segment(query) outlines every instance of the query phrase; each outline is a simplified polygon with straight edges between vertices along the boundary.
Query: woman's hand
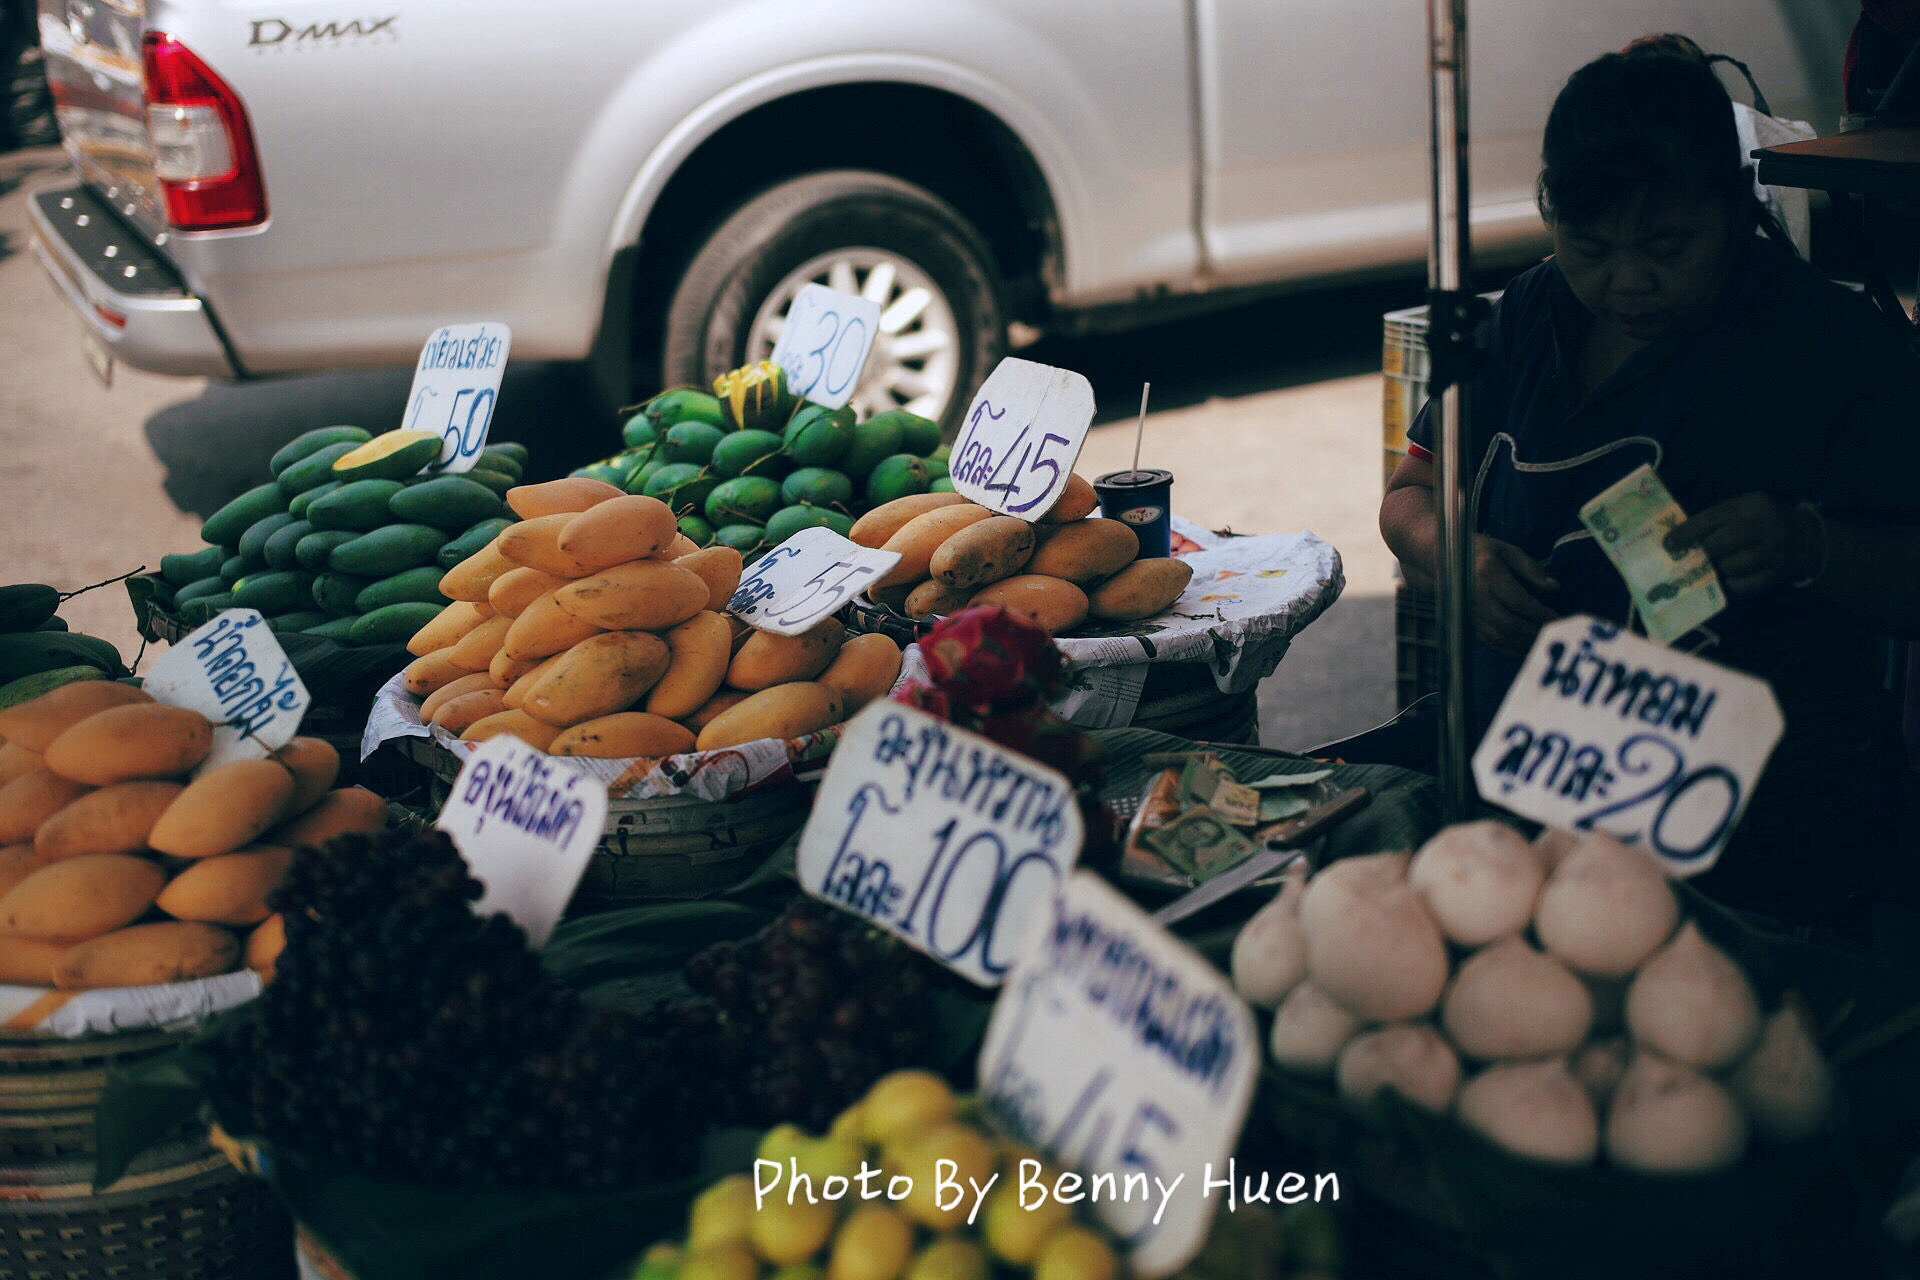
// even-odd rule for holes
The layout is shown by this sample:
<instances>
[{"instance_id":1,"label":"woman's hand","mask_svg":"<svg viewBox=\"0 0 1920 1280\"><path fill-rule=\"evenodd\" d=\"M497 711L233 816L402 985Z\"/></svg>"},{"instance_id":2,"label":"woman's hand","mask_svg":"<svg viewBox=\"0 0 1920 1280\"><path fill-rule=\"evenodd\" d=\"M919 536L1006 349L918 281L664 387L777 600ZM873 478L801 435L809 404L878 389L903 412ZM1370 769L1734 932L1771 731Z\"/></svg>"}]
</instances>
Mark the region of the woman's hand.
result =
<instances>
[{"instance_id":1,"label":"woman's hand","mask_svg":"<svg viewBox=\"0 0 1920 1280\"><path fill-rule=\"evenodd\" d=\"M1474 539L1473 589L1475 631L1481 641L1495 650L1522 656L1529 651L1541 627L1562 617L1561 613L1542 601L1542 595L1557 592L1560 585L1518 546L1478 533Z\"/></svg>"},{"instance_id":2,"label":"woman's hand","mask_svg":"<svg viewBox=\"0 0 1920 1280\"><path fill-rule=\"evenodd\" d=\"M1822 557L1822 531L1809 513L1764 493L1752 492L1719 503L1673 528L1663 542L1669 553L1677 555L1697 545L1705 551L1728 594L1736 596L1755 595L1802 581L1818 571Z\"/></svg>"}]
</instances>

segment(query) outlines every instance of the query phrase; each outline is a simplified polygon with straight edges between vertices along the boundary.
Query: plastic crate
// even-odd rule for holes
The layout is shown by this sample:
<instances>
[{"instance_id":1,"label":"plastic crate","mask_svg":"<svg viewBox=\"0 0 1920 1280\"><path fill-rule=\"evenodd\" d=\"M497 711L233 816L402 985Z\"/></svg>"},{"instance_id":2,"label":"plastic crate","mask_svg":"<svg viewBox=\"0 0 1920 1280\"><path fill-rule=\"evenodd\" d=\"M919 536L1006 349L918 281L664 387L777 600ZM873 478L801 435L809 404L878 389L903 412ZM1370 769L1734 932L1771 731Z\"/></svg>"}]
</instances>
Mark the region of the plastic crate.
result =
<instances>
[{"instance_id":1,"label":"plastic crate","mask_svg":"<svg viewBox=\"0 0 1920 1280\"><path fill-rule=\"evenodd\" d=\"M1383 414L1382 418L1383 488L1407 450L1407 432L1427 400L1430 377L1430 360L1427 344L1429 309L1423 305L1384 313L1383 318ZM1498 300L1498 291L1480 295L1490 302Z\"/></svg>"},{"instance_id":2,"label":"plastic crate","mask_svg":"<svg viewBox=\"0 0 1920 1280\"><path fill-rule=\"evenodd\" d=\"M1436 606L1432 598L1401 584L1395 590L1395 669L1397 705L1403 708L1439 688L1439 659Z\"/></svg>"}]
</instances>

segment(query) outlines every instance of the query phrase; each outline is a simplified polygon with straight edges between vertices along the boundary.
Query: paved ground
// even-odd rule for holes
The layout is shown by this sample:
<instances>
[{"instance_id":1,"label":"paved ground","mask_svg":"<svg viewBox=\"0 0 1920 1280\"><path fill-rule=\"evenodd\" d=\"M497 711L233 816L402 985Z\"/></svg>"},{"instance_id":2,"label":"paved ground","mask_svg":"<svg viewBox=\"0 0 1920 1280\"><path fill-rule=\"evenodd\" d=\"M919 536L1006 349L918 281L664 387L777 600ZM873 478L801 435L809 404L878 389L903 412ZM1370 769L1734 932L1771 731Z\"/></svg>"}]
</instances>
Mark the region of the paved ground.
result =
<instances>
[{"instance_id":1,"label":"paved ground","mask_svg":"<svg viewBox=\"0 0 1920 1280\"><path fill-rule=\"evenodd\" d=\"M1176 471L1175 510L1210 525L1248 533L1310 529L1340 549L1348 576L1345 596L1305 634L1261 693L1263 741L1298 749L1366 728L1392 713L1392 566L1373 524L1380 485L1380 313L1418 299L1420 281L1410 280L1245 306L1202 319L1112 338L1044 341L1022 354L1081 370L1093 380L1103 412L1080 465L1088 476L1127 465L1141 380L1154 383L1143 462ZM319 375L239 385L157 377L120 369L110 390L95 382L77 342L78 325L28 252L24 193L59 177L59 153L43 148L0 156L0 558L0 580L46 580L69 590L199 546L196 530L207 512L266 475L266 460L280 443L313 426L352 421L377 429L397 422L408 384L407 371ZM493 434L533 445L536 469L556 473L614 447L612 427L596 415L576 369L531 365L509 373ZM131 657L139 646L124 595L112 588L71 601L62 612L75 628L107 637Z\"/></svg>"}]
</instances>

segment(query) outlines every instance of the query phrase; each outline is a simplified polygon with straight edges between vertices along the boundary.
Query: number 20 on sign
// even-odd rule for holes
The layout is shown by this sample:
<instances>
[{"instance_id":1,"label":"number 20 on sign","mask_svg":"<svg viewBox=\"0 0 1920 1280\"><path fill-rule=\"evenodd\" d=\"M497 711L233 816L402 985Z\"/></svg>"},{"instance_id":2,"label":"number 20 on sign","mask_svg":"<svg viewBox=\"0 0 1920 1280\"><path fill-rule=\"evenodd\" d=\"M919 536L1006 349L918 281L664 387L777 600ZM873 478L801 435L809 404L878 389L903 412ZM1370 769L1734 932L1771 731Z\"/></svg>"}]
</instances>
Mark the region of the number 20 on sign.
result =
<instances>
[{"instance_id":1,"label":"number 20 on sign","mask_svg":"<svg viewBox=\"0 0 1920 1280\"><path fill-rule=\"evenodd\" d=\"M1000 512L1035 522L1053 506L1065 489L1086 438L1096 408L1091 385L1078 373L1012 357L1003 359L976 394L951 452L950 471L955 490L974 502Z\"/></svg>"},{"instance_id":2,"label":"number 20 on sign","mask_svg":"<svg viewBox=\"0 0 1920 1280\"><path fill-rule=\"evenodd\" d=\"M1043 914L1083 846L1084 828L1071 784L1056 771L911 707L883 701L870 706L849 723L821 785L798 849L798 880L809 894L871 920L979 985L999 984L1028 930Z\"/></svg>"}]
</instances>

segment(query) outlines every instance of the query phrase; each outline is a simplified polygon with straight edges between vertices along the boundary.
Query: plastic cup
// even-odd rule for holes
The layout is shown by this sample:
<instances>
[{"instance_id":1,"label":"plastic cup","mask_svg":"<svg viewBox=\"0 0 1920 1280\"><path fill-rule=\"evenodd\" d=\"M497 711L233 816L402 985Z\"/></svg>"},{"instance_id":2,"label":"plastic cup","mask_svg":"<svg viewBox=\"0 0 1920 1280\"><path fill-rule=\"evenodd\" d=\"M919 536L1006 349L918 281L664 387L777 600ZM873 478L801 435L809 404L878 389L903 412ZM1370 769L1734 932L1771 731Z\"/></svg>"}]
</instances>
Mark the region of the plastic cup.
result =
<instances>
[{"instance_id":1,"label":"plastic cup","mask_svg":"<svg viewBox=\"0 0 1920 1280\"><path fill-rule=\"evenodd\" d=\"M1139 558L1164 558L1170 556L1170 489L1175 477L1170 471L1159 469L1141 469L1109 473L1092 481L1104 517L1121 521L1132 527L1140 542Z\"/></svg>"}]
</instances>

